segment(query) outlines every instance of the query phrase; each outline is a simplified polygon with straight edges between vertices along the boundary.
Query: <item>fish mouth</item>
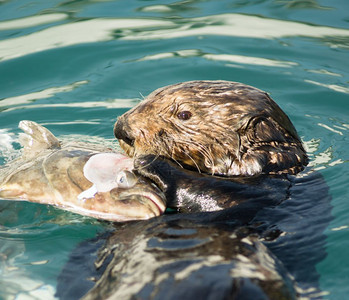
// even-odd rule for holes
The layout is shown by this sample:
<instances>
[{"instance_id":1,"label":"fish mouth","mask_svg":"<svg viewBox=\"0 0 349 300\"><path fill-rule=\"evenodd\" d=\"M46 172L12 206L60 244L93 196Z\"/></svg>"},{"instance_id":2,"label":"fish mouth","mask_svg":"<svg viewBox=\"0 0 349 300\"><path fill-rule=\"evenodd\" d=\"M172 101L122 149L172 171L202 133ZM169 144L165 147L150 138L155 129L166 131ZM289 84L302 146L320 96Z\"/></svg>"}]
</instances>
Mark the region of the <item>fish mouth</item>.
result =
<instances>
[{"instance_id":1,"label":"fish mouth","mask_svg":"<svg viewBox=\"0 0 349 300\"><path fill-rule=\"evenodd\" d=\"M138 183L138 186L133 187L128 190L120 191L119 188L119 193L116 201L126 201L130 206L132 211L134 206L134 210L141 212L141 215L135 219L147 219L161 215L165 212L166 208L166 198L163 192L158 189L153 183L149 183L147 182L145 187L145 183Z\"/></svg>"},{"instance_id":2,"label":"fish mouth","mask_svg":"<svg viewBox=\"0 0 349 300\"><path fill-rule=\"evenodd\" d=\"M166 209L165 200L164 202L165 196L161 196L155 193L145 191L138 195L151 201L155 206L158 210L160 215L164 213Z\"/></svg>"},{"instance_id":3,"label":"fish mouth","mask_svg":"<svg viewBox=\"0 0 349 300\"><path fill-rule=\"evenodd\" d=\"M117 189L114 189L117 194L116 197L118 199L110 200L113 202L108 202L112 209L97 209L89 207L84 207L75 203L69 202L65 204L65 209L76 213L85 215L99 219L102 219L114 222L122 222L142 220L147 220L162 215L165 211L166 207L165 202L165 196L160 192L156 192L149 190L140 188L131 192L125 191L121 193L117 193ZM100 193L102 197L110 193ZM113 193L112 189L111 193Z\"/></svg>"}]
</instances>

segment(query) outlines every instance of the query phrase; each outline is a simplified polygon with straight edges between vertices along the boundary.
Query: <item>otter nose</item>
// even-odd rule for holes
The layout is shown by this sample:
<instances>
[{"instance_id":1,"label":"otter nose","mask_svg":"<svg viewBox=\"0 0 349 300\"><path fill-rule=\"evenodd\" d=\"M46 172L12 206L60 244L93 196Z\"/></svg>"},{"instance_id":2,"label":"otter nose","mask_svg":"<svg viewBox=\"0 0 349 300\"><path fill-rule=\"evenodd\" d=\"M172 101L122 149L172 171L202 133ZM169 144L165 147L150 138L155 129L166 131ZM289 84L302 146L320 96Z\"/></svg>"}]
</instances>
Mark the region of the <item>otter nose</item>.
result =
<instances>
[{"instance_id":1,"label":"otter nose","mask_svg":"<svg viewBox=\"0 0 349 300\"><path fill-rule=\"evenodd\" d=\"M119 118L115 124L114 127L114 135L117 139L122 140L126 143L131 146L133 146L134 142L134 138L130 133L131 130L130 129L125 123L123 119L124 118Z\"/></svg>"}]
</instances>

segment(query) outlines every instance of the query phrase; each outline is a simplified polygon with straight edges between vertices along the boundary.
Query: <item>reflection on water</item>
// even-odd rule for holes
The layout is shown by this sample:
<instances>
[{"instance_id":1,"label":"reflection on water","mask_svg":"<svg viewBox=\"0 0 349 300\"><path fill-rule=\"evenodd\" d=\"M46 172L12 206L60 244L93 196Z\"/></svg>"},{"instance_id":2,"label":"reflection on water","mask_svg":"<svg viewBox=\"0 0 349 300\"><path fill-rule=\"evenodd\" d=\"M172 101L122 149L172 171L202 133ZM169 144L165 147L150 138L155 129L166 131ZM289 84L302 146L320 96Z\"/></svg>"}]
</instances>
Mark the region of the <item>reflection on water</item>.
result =
<instances>
[{"instance_id":1,"label":"reflection on water","mask_svg":"<svg viewBox=\"0 0 349 300\"><path fill-rule=\"evenodd\" d=\"M303 8L310 9L327 9L325 10L332 9L332 8L328 6L321 6L317 0L292 0L290 1L280 0L275 2L279 3L283 5L288 8L293 9L305 9Z\"/></svg>"},{"instance_id":2,"label":"reflection on water","mask_svg":"<svg viewBox=\"0 0 349 300\"><path fill-rule=\"evenodd\" d=\"M242 64L248 64L260 66L279 67L291 67L297 65L297 63L293 62L275 60L256 57L252 57L237 55L231 55L223 54L219 55L215 54L207 54L203 56L210 60L232 62Z\"/></svg>"},{"instance_id":3,"label":"reflection on water","mask_svg":"<svg viewBox=\"0 0 349 300\"><path fill-rule=\"evenodd\" d=\"M161 53L153 55L148 55L138 59L134 60L130 60L130 62L144 61L166 59L180 57L202 57L206 59L216 61L220 61L232 63L247 64L260 66L279 67L292 67L298 64L294 62L282 61L274 59L270 59L255 57L238 55L218 54L214 54L204 53L198 50L194 49L189 49L185 50L181 50L173 52Z\"/></svg>"},{"instance_id":4,"label":"reflection on water","mask_svg":"<svg viewBox=\"0 0 349 300\"><path fill-rule=\"evenodd\" d=\"M87 81L79 81L69 85L58 87L54 87L50 88L37 92L27 94L18 96L1 99L0 100L0 107L5 107L17 105L22 104L27 104L31 102L33 102L39 99L42 99L49 98L59 93L72 91L74 89L79 86L87 83Z\"/></svg>"},{"instance_id":5,"label":"reflection on water","mask_svg":"<svg viewBox=\"0 0 349 300\"><path fill-rule=\"evenodd\" d=\"M152 12L170 14L168 13L174 14L180 12L186 12L190 11L191 12L195 11L198 12L199 10L194 5L190 5L198 1L189 0L187 1L179 1L171 3L167 5L162 4L160 5L149 5L141 7L140 7L136 10L143 12L148 12L146 13Z\"/></svg>"},{"instance_id":6,"label":"reflection on water","mask_svg":"<svg viewBox=\"0 0 349 300\"><path fill-rule=\"evenodd\" d=\"M54 287L39 280L35 280L30 272L26 272L22 266L15 263L16 259L20 258L25 252L24 242L20 243L16 241L12 242L7 239L6 244L0 244L0 266L2 274L0 284L1 295L7 298L13 297L14 298L20 299L21 297L33 299L50 299L54 293ZM34 262L31 264L44 264L48 261L40 261L38 262Z\"/></svg>"},{"instance_id":7,"label":"reflection on water","mask_svg":"<svg viewBox=\"0 0 349 300\"><path fill-rule=\"evenodd\" d=\"M74 23L68 23L56 26L21 37L0 41L0 59L5 60L11 59L37 52L52 49L86 43L93 43L112 40L114 39L114 30L122 31L127 33L133 29L137 31L141 29L167 26L173 24L170 22L157 20L139 19L94 19L92 20L82 21Z\"/></svg>"},{"instance_id":8,"label":"reflection on water","mask_svg":"<svg viewBox=\"0 0 349 300\"><path fill-rule=\"evenodd\" d=\"M349 88L333 84L326 84L318 82L311 80L305 80L305 82L306 82L317 85L333 90L338 92L345 93L349 94Z\"/></svg>"},{"instance_id":9,"label":"reflection on water","mask_svg":"<svg viewBox=\"0 0 349 300\"><path fill-rule=\"evenodd\" d=\"M12 30L16 29L32 27L56 22L61 21L67 18L67 14L43 14L45 15L32 16L23 18L0 22L0 30Z\"/></svg>"},{"instance_id":10,"label":"reflection on water","mask_svg":"<svg viewBox=\"0 0 349 300\"><path fill-rule=\"evenodd\" d=\"M122 38L125 39L165 39L192 36L215 35L219 35L250 38L260 38L268 39L293 36L322 37L329 36L349 36L349 30L333 28L322 26L313 26L295 22L244 15L234 14L223 14L216 15L188 20L182 25L180 21L175 28L166 29L162 30L137 32L124 34Z\"/></svg>"},{"instance_id":11,"label":"reflection on water","mask_svg":"<svg viewBox=\"0 0 349 300\"><path fill-rule=\"evenodd\" d=\"M116 38L128 40L171 39L192 36L219 35L237 37L267 39L295 36L304 36L318 38L324 38L327 36L349 37L349 30L343 29L309 25L295 22L264 18L253 16L234 14L222 14L204 17L175 21L145 18L129 19L96 19L54 26L50 28L24 36L0 41L0 59L7 60L37 52L55 48L65 47L85 43L92 43L112 40Z\"/></svg>"},{"instance_id":12,"label":"reflection on water","mask_svg":"<svg viewBox=\"0 0 349 300\"><path fill-rule=\"evenodd\" d=\"M49 108L70 108L68 107L74 108L72 107L79 108L94 108L98 107L103 108L130 108L134 106L136 102L139 102L137 100L129 99L113 99L113 100L93 102L88 102L66 103L43 104L42 104L26 106L27 105L21 106L17 106L13 108L8 108L7 111L15 110L20 109L33 109L38 108L42 109ZM2 106L0 101L0 107ZM23 98L25 98L25 94Z\"/></svg>"}]
</instances>

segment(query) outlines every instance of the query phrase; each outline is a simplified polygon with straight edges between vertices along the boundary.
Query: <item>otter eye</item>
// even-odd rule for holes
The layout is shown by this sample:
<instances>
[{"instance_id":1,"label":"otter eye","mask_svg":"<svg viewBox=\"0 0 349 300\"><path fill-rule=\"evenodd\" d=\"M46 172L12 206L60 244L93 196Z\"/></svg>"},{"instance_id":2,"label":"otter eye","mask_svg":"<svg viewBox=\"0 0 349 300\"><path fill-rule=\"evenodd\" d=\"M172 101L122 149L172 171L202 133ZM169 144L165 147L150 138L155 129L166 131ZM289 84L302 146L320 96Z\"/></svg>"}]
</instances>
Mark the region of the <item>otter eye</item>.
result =
<instances>
[{"instance_id":1,"label":"otter eye","mask_svg":"<svg viewBox=\"0 0 349 300\"><path fill-rule=\"evenodd\" d=\"M190 111L182 111L178 113L177 116L179 119L183 120L187 120L191 118L192 114Z\"/></svg>"}]
</instances>

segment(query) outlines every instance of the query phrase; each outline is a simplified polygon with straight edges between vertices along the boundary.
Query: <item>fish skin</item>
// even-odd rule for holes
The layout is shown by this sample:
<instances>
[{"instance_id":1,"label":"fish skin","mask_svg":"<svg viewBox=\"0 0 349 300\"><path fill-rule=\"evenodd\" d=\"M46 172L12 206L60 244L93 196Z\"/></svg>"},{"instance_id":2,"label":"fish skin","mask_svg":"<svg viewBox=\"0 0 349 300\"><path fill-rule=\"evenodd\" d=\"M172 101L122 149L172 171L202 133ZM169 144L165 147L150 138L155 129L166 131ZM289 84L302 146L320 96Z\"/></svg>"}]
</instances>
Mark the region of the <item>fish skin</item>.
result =
<instances>
[{"instance_id":1,"label":"fish skin","mask_svg":"<svg viewBox=\"0 0 349 300\"><path fill-rule=\"evenodd\" d=\"M84 175L84 166L91 156L100 153L117 153L98 145L85 143L62 143L49 131L45 128L32 121L21 121L19 127L24 130L26 136L22 135L21 142L23 147L22 156L0 168L0 198L8 200L22 200L45 204L54 205L60 208L96 218L112 221L125 221L147 219L161 215L166 209L165 196L155 185L145 178L138 176L135 184L128 188L114 188L106 192L97 192L93 197L79 200L78 196L93 185ZM126 168L122 166L121 171ZM126 157L124 159L132 160Z\"/></svg>"}]
</instances>

